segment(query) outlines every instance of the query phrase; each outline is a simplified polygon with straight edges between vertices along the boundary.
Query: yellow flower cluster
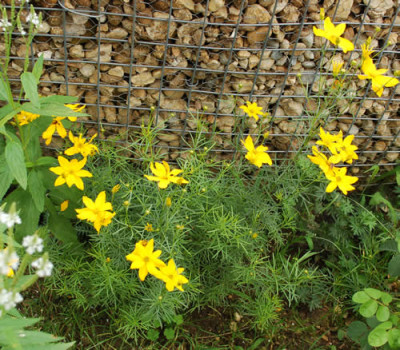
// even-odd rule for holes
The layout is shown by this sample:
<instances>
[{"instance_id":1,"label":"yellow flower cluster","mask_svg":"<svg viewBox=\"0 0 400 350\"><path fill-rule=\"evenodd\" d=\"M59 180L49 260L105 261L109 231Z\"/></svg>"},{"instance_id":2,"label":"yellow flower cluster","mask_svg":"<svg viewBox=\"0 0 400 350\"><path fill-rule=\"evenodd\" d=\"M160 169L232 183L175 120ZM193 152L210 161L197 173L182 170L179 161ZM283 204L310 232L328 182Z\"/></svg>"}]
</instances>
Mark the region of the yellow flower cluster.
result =
<instances>
[{"instance_id":1,"label":"yellow flower cluster","mask_svg":"<svg viewBox=\"0 0 400 350\"><path fill-rule=\"evenodd\" d=\"M81 133L76 138L70 130L69 138L73 145L64 151L64 155L71 156L79 154L83 157L80 161L76 158L69 160L62 156L58 157L59 166L49 168L50 171L58 175L53 186L60 186L66 183L68 187L76 186L80 190L84 190L84 184L82 178L94 176L88 171L83 169L87 162L87 157L92 156L98 151L98 147L92 143L93 139L97 136L96 134L88 141L83 138ZM111 203L106 202L106 194L103 190L94 201L83 195L82 200L86 207L79 209L75 209L77 213L77 218L81 220L85 220L92 223L98 234L102 226L106 226L110 224L112 219L115 215ZM67 136L67 132L61 121L67 118L72 121L76 121L77 117L54 117L52 122L42 136L46 141L46 145L50 144L53 135L56 130L63 139ZM77 112L82 111L85 106L67 104L66 106ZM67 210L69 203L67 199L61 203L61 211Z\"/></svg>"},{"instance_id":2,"label":"yellow flower cluster","mask_svg":"<svg viewBox=\"0 0 400 350\"><path fill-rule=\"evenodd\" d=\"M175 183L180 185L190 183L182 177L177 176L184 171L180 169L175 169L171 171L168 163L164 161L161 163L150 163L150 169L155 176L148 175L144 175L148 180L158 182L158 187L161 189L166 189L170 183Z\"/></svg>"},{"instance_id":3,"label":"yellow flower cluster","mask_svg":"<svg viewBox=\"0 0 400 350\"><path fill-rule=\"evenodd\" d=\"M386 76L382 75L388 71L388 69L377 69L370 55L374 52L371 48L371 38L368 38L366 43L361 46L362 52L362 59L361 70L363 74L358 75L359 80L371 80L372 88L375 93L380 97L383 93L384 87L393 87L399 84L399 80L393 77ZM319 29L313 26L313 31L316 36L322 37L327 39L334 45L342 49L344 53L354 50L354 45L348 40L341 37L344 33L346 26L344 23L339 24L336 26L332 23L329 17L324 19L324 12L321 8L321 19L324 20L324 29ZM336 63L336 67L333 63L333 74L335 78L338 76L343 64ZM341 81L335 83L340 85Z\"/></svg>"},{"instance_id":4,"label":"yellow flower cluster","mask_svg":"<svg viewBox=\"0 0 400 350\"><path fill-rule=\"evenodd\" d=\"M252 164L260 168L264 164L272 165L272 161L270 157L266 152L269 147L260 145L256 148L251 137L247 136L246 140L241 140L241 142L247 151L248 151L245 157ZM238 107L243 110L249 117L253 117L257 122L260 116L266 117L269 114L262 112L262 107L259 107L256 102L252 103L251 104L248 100L245 105ZM267 132L264 137L268 136Z\"/></svg>"},{"instance_id":5,"label":"yellow flower cluster","mask_svg":"<svg viewBox=\"0 0 400 350\"><path fill-rule=\"evenodd\" d=\"M15 118L17 122L20 126L26 125L30 123L40 117L40 115L39 114L35 114L25 111L21 111L20 113L15 116Z\"/></svg>"},{"instance_id":6,"label":"yellow flower cluster","mask_svg":"<svg viewBox=\"0 0 400 350\"><path fill-rule=\"evenodd\" d=\"M172 291L176 288L181 291L183 291L183 285L189 282L187 278L181 274L185 268L177 268L173 259L170 259L167 264L166 264L159 258L162 252L161 250L154 251L154 239L142 240L136 243L134 251L126 256L126 259L131 262L130 269L139 269L139 277L141 281L144 281L147 275L150 274L164 282L165 282L167 291Z\"/></svg>"},{"instance_id":7,"label":"yellow flower cluster","mask_svg":"<svg viewBox=\"0 0 400 350\"><path fill-rule=\"evenodd\" d=\"M106 226L110 224L113 217L117 214L111 210L113 210L111 202L106 202L106 192L102 190L94 201L89 198L85 196L82 197L82 200L86 207L81 209L76 209L78 219L87 221L93 223L94 228L99 232L102 226Z\"/></svg>"},{"instance_id":8,"label":"yellow flower cluster","mask_svg":"<svg viewBox=\"0 0 400 350\"><path fill-rule=\"evenodd\" d=\"M318 165L330 182L326 188L326 192L330 193L338 187L346 196L349 191L356 189L351 185L358 181L357 177L346 175L347 171L347 167L336 167L335 165L341 162L345 162L352 165L353 160L358 159L358 157L354 150L357 150L357 146L351 144L354 138L354 135L350 135L343 139L342 131L335 135L329 133L320 128L320 140L315 143L326 148L331 154L328 159L316 146L312 147L313 156L309 155L307 156L313 163Z\"/></svg>"}]
</instances>

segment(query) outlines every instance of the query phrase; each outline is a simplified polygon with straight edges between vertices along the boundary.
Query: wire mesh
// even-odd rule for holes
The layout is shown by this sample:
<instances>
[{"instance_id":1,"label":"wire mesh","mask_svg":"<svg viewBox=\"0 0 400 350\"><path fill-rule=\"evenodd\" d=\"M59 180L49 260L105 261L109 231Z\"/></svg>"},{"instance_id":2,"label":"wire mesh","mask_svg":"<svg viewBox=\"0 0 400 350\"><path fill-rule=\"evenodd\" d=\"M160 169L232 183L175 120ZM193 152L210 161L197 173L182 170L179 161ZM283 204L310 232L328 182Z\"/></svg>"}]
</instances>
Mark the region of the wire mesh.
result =
<instances>
[{"instance_id":1,"label":"wire mesh","mask_svg":"<svg viewBox=\"0 0 400 350\"><path fill-rule=\"evenodd\" d=\"M203 134L215 142L214 152L221 158L234 158L244 134L259 135L269 131L269 137L265 141L270 153L278 161L296 153L307 134L310 118L310 100L318 101L318 82L322 79L332 83L331 56L346 61L344 68L349 68L352 61L361 58L360 44L369 36L375 37L375 44L382 49L375 60L378 68L387 68L390 75L400 69L399 33L400 29L398 1L356 0L325 1L323 6L335 24L344 22L347 27L344 36L355 43L356 49L345 54L314 35L312 27L321 25L319 12L321 5L315 0L148 0L35 0L35 10L43 14L43 24L31 47L33 61L42 53L45 58L45 72L41 79L40 94L47 95L58 93L79 96L91 116L83 121L89 129L89 136L97 132L101 139L109 139L125 142L144 124L149 123L149 114L154 108L155 124L166 127L154 146L163 150L166 159L174 159L191 147L191 138L197 131L197 119L204 124ZM373 92L369 83L358 79L356 74L350 74L352 94L338 98L336 112L322 117L320 124L330 131L355 135L355 142L359 148L359 159L351 169L353 174L361 174L363 168L376 164L389 169L397 162L400 147L399 88L386 89L380 98ZM248 100L254 102L270 113L270 118L264 118L257 126L253 120L243 118L243 112L238 107ZM19 34L15 33L16 42L12 49L12 59L10 79L16 86L24 57Z\"/></svg>"}]
</instances>

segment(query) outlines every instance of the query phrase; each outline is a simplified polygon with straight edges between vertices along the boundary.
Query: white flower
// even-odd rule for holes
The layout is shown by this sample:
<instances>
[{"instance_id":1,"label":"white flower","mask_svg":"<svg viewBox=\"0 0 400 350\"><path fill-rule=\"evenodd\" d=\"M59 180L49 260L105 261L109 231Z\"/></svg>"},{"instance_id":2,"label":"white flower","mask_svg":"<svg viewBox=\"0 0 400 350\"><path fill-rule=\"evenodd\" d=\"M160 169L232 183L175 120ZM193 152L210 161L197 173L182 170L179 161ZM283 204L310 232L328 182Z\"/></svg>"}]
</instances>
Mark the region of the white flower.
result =
<instances>
[{"instance_id":1,"label":"white flower","mask_svg":"<svg viewBox=\"0 0 400 350\"><path fill-rule=\"evenodd\" d=\"M31 264L33 268L37 269L36 274L40 277L42 277L51 276L53 265L50 261L46 259L46 260L42 257L32 262L32 264Z\"/></svg>"},{"instance_id":2,"label":"white flower","mask_svg":"<svg viewBox=\"0 0 400 350\"><path fill-rule=\"evenodd\" d=\"M8 275L11 267L14 271L18 268L19 263L19 259L18 255L14 252L10 253L8 249L7 248L5 249L0 251L0 274L4 275Z\"/></svg>"},{"instance_id":3,"label":"white flower","mask_svg":"<svg viewBox=\"0 0 400 350\"><path fill-rule=\"evenodd\" d=\"M36 252L42 252L43 248L43 239L39 237L39 236L35 234L36 235L27 236L23 238L22 246L26 248L26 252L30 255L34 254Z\"/></svg>"},{"instance_id":4,"label":"white flower","mask_svg":"<svg viewBox=\"0 0 400 350\"><path fill-rule=\"evenodd\" d=\"M9 21L2 19L0 19L0 29L1 27L4 32L7 28L8 28L12 26L12 25Z\"/></svg>"},{"instance_id":5,"label":"white flower","mask_svg":"<svg viewBox=\"0 0 400 350\"><path fill-rule=\"evenodd\" d=\"M23 29L22 28L20 32L22 36L26 35L27 34L25 30Z\"/></svg>"},{"instance_id":6,"label":"white flower","mask_svg":"<svg viewBox=\"0 0 400 350\"><path fill-rule=\"evenodd\" d=\"M14 226L14 224L21 224L21 220L19 216L15 213L10 213L10 214L0 211L0 223L6 224L5 225L9 228L10 228Z\"/></svg>"},{"instance_id":7,"label":"white flower","mask_svg":"<svg viewBox=\"0 0 400 350\"><path fill-rule=\"evenodd\" d=\"M2 289L0 292L0 306L3 306L6 311L10 310L23 300L23 299L20 293L14 293L11 291L7 291L6 289Z\"/></svg>"},{"instance_id":8,"label":"white flower","mask_svg":"<svg viewBox=\"0 0 400 350\"><path fill-rule=\"evenodd\" d=\"M32 13L30 13L26 18L27 23L31 22L35 27L38 27L40 23L39 16L34 12Z\"/></svg>"}]
</instances>

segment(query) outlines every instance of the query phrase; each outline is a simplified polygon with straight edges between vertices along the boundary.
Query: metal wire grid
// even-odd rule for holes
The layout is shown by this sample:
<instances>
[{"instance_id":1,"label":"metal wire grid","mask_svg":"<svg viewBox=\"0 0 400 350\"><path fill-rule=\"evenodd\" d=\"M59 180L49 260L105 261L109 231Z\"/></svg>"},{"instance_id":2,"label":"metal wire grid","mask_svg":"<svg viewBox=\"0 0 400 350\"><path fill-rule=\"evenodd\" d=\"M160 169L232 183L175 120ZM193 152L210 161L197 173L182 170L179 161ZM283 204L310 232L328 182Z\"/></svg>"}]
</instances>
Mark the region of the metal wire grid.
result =
<instances>
[{"instance_id":1,"label":"metal wire grid","mask_svg":"<svg viewBox=\"0 0 400 350\"><path fill-rule=\"evenodd\" d=\"M318 47L299 47L304 29L321 23L309 14L309 8L317 6L314 0L306 0L302 7L298 23L286 23L277 12L280 2L276 1L272 5L271 17L268 23L243 24L243 15L248 5L246 0L233 0L227 7L234 3L239 12L236 21L216 20L209 11L210 1L203 1L204 13L187 20L173 17L175 9L173 0L166 1L167 10L160 12L168 15L155 17L137 9L143 4L136 1L122 5L104 4L99 0L95 9L82 8L70 9L65 6L64 0L59 0L58 6L50 8L36 6L36 11L43 11L45 20L52 22L51 18L62 19L48 32L39 34L35 43L37 52L48 44L50 53L45 61L47 73L41 83L49 93L60 92L80 95L93 117L85 122L89 128L94 126L104 139L120 130L133 130L139 128L143 118L149 113L152 105L156 113L156 123L165 123L167 133L181 135L179 142L157 145L171 153L187 148L188 135L196 133L189 125L190 115L205 105L202 101L210 102L212 108L201 110L201 119L210 121L210 130L203 132L211 137L216 135L229 141L217 146L214 151L232 157L236 151L239 139L244 133L254 134L254 131L244 126L227 132L218 128L220 117L237 117L233 110L225 109L223 104L235 99L237 106L247 100L263 100L271 113L270 140L289 139L286 149L280 149L272 143L270 152L276 154L277 159L284 159L289 154L297 152L294 145L298 139L307 136L300 126L309 119L304 110L297 117L276 113L290 99L304 99L304 93L290 89L299 72L308 83L308 92L311 99L317 97L312 88L319 76L330 76L329 72L316 73L325 66ZM399 93L392 87L390 95L379 98L371 92L369 83L363 94L352 99L359 104L348 130L356 123L372 123L373 131L355 136L360 142L361 157L366 157L367 161L356 164L357 168L377 163L387 166L394 165L396 161L387 161L388 155L399 153L399 119L396 111L400 101ZM399 49L397 44L386 47L391 32L399 32L399 25L396 21L400 5L388 21L372 23L368 17L371 0L359 5L362 10L356 20L344 22L355 30L355 41L359 42L360 36L365 33L372 35L374 25L385 31L384 48L379 54L378 63L385 55L392 59L391 64L399 58ZM245 29L256 29L268 27L263 39L258 45L244 46L242 38L246 36ZM119 23L111 28L124 27L128 31L127 37L115 39L103 32L101 26L108 24L111 15ZM166 33L156 33L155 40L145 39L140 35L145 23L159 23ZM237 64L238 56L244 51L259 57L258 63L251 69L243 69ZM309 52L315 56L315 68L304 71L304 66L296 67L298 52ZM158 70L158 75L152 84L138 85L133 81L134 73L151 72ZM103 71L120 66L124 72L123 80L105 82L102 78ZM272 56L284 58L279 71L268 71L262 68L263 59ZM74 16L88 16L85 34L73 33ZM383 112L360 115L364 104L384 102ZM96 66L95 79L81 79L80 68L83 64ZM288 120L295 124L291 133L285 133L275 127L275 121ZM392 123L394 132L389 136L377 132L382 122ZM272 34L282 31L286 40L290 39L288 47L280 47ZM179 39L176 32L185 25L195 29L197 37L189 30L189 35ZM202 55L208 55L220 63L212 67L204 64L201 59ZM161 101L169 95L179 96L178 103L170 102L166 108ZM251 81L244 91L234 87L233 81L247 81ZM386 141L387 145L384 150L375 150L370 146L381 140ZM83 56L71 55L71 48L82 44ZM104 60L102 48L111 46L111 59ZM183 75L183 83L175 87L170 83L173 78ZM347 64L361 52L357 49L347 55ZM327 119L327 124L334 119L340 122L349 120L347 115ZM260 80L266 82L275 80L275 85L259 88ZM178 62L188 50L191 54L183 65ZM212 41L209 34L219 31L220 40ZM333 22L341 1L336 1L332 18ZM334 48L326 48L327 56L337 53ZM139 93L146 96L140 100L133 98ZM12 59L16 62L23 59L16 54ZM117 117L107 118L111 110ZM171 119L179 119L174 123L170 123ZM122 9L130 9L127 14ZM86 98L90 91L91 98Z\"/></svg>"}]
</instances>

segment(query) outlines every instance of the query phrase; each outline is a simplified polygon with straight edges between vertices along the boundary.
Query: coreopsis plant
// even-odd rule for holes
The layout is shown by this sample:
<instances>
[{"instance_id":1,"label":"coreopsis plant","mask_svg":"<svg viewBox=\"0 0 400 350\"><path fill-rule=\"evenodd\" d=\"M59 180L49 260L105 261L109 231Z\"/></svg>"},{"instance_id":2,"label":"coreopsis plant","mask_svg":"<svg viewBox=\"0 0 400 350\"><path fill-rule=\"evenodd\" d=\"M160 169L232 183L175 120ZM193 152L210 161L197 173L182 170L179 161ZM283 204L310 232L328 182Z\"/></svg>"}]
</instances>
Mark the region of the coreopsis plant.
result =
<instances>
[{"instance_id":1,"label":"coreopsis plant","mask_svg":"<svg viewBox=\"0 0 400 350\"><path fill-rule=\"evenodd\" d=\"M0 110L0 198L8 210L14 201L20 209L19 214L23 222L15 227L15 237L20 242L25 235L32 235L37 229L41 213L48 212L48 224L54 234L61 240L77 243L75 231L68 218L68 211L61 212L58 208L63 201L67 200L71 203L75 203L79 198L75 192L67 188L54 187L55 175L48 169L58 163L54 157L44 156L41 147L41 142L49 145L56 132L59 137L65 137L74 120L78 117L87 115L82 112L84 106L74 103L78 100L74 97L60 96L39 96L38 87L43 69L43 56L35 57L32 70L29 70L30 64L29 50L27 49L22 73L20 77L21 85L19 93L13 92L7 73L10 63L10 53L14 32L19 31L26 47L30 46L41 22L41 14L36 14L34 8L30 6L28 16L21 16L25 1L17 9L13 0L10 9L6 9L0 3L0 30L5 46L5 58L0 61L0 100L3 106ZM76 174L70 169L62 172L61 177L56 181L58 186L62 180L71 186L71 175ZM77 180L80 187L81 183Z\"/></svg>"},{"instance_id":2,"label":"coreopsis plant","mask_svg":"<svg viewBox=\"0 0 400 350\"><path fill-rule=\"evenodd\" d=\"M162 253L161 249L154 251L154 239L148 240L142 240L136 243L134 251L126 256L127 260L132 262L130 268L131 269L139 269L139 280L144 281L148 274L150 274L164 282L168 291L172 292L176 288L181 291L184 291L182 286L190 281L186 277L182 275L184 268L177 268L173 259L170 259L166 265L159 257Z\"/></svg>"},{"instance_id":3,"label":"coreopsis plant","mask_svg":"<svg viewBox=\"0 0 400 350\"><path fill-rule=\"evenodd\" d=\"M165 263L161 260L159 258L162 252L161 250L154 251L154 239L150 239L149 241L146 240L142 240L136 243L134 251L126 256L126 260L131 261L130 269L139 269L139 278L143 282L149 273L156 277L161 275L158 269L165 266Z\"/></svg>"},{"instance_id":4,"label":"coreopsis plant","mask_svg":"<svg viewBox=\"0 0 400 350\"><path fill-rule=\"evenodd\" d=\"M258 106L256 102L252 103L250 101L246 101L246 105L243 105L238 108L242 109L248 116L248 117L253 118L257 121L259 120L259 116L265 116L268 114L263 112L262 111L262 107Z\"/></svg>"},{"instance_id":5,"label":"coreopsis plant","mask_svg":"<svg viewBox=\"0 0 400 350\"><path fill-rule=\"evenodd\" d=\"M334 25L329 17L324 19L324 24L323 29L319 29L313 26L313 31L315 35L325 38L330 41L333 45L337 46L342 49L344 53L354 50L354 46L352 42L347 39L341 37L346 29L346 25L343 23L339 24L336 26Z\"/></svg>"},{"instance_id":6,"label":"coreopsis plant","mask_svg":"<svg viewBox=\"0 0 400 350\"><path fill-rule=\"evenodd\" d=\"M265 164L272 165L272 161L270 157L267 152L268 148L269 147L260 145L262 146L255 147L252 139L249 135L245 141L241 140L242 143L248 152L247 153L245 157L245 158L249 160L250 163L260 168L263 164Z\"/></svg>"},{"instance_id":7,"label":"coreopsis plant","mask_svg":"<svg viewBox=\"0 0 400 350\"><path fill-rule=\"evenodd\" d=\"M162 160L162 163L158 163L158 162L150 164L150 169L155 176L148 175L144 175L148 180L158 182L158 186L161 190L167 188L170 183L180 184L185 184L190 183L182 177L177 176L184 171L180 169L174 169L171 171L168 163Z\"/></svg>"},{"instance_id":8,"label":"coreopsis plant","mask_svg":"<svg viewBox=\"0 0 400 350\"><path fill-rule=\"evenodd\" d=\"M83 190L84 188L84 184L81 177L92 177L93 175L88 171L83 169L87 161L87 158L83 158L82 160L73 159L69 161L65 158L61 156L58 157L59 166L50 168L48 169L59 177L55 180L54 186L60 186L66 183L68 187L75 185L78 189Z\"/></svg>"},{"instance_id":9,"label":"coreopsis plant","mask_svg":"<svg viewBox=\"0 0 400 350\"><path fill-rule=\"evenodd\" d=\"M371 80L372 88L375 93L380 97L382 96L385 87L393 87L399 84L399 80L393 77L386 76L382 75L388 71L388 69L377 69L372 58L368 55L372 52L367 53L366 54L363 49L363 62L361 68L363 74L358 75L359 80Z\"/></svg>"},{"instance_id":10,"label":"coreopsis plant","mask_svg":"<svg viewBox=\"0 0 400 350\"><path fill-rule=\"evenodd\" d=\"M86 220L89 222L91 222L98 233L103 226L107 226L111 223L112 219L116 214L113 210L111 202L106 202L106 192L102 190L94 201L89 198L85 196L82 197L82 200L86 207L87 208L76 209L77 214L78 212L77 218L81 220Z\"/></svg>"},{"instance_id":11,"label":"coreopsis plant","mask_svg":"<svg viewBox=\"0 0 400 350\"><path fill-rule=\"evenodd\" d=\"M333 192L337 187L346 195L355 188L353 184L358 181L357 177L347 175L347 167L336 167L337 163L344 162L352 164L353 160L358 159L358 155L354 151L358 149L357 146L351 144L354 138L354 135L349 135L344 140L341 130L338 134L334 135L324 131L322 127L320 129L320 139L316 143L326 148L331 154L329 158L317 149L316 145L312 147L313 156L307 155L311 162L318 165L326 177L330 182L326 188L327 193Z\"/></svg>"}]
</instances>

